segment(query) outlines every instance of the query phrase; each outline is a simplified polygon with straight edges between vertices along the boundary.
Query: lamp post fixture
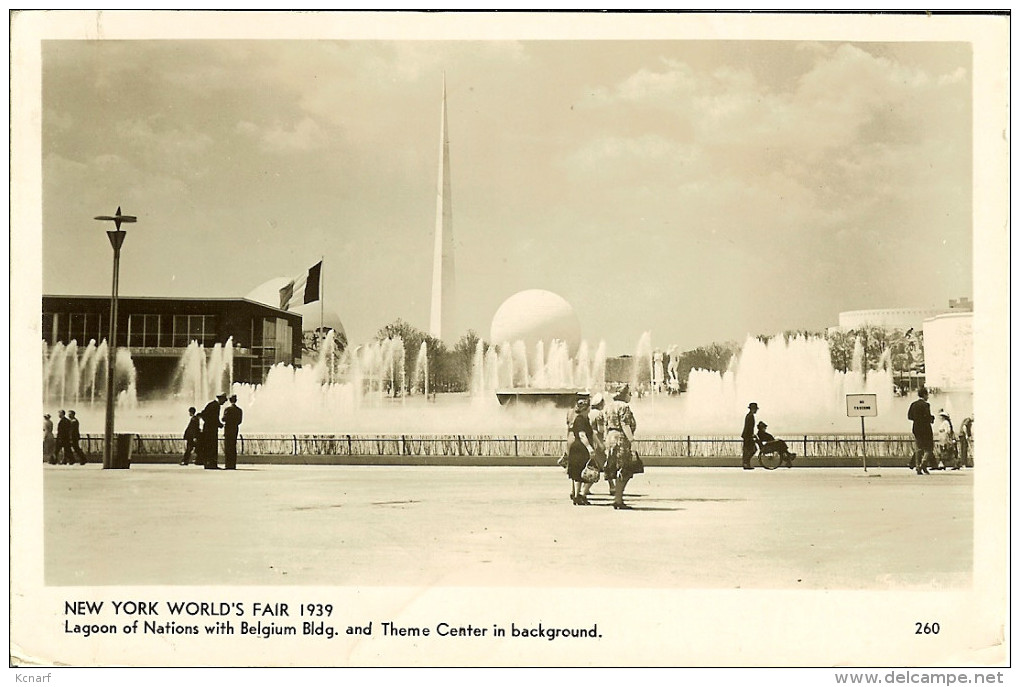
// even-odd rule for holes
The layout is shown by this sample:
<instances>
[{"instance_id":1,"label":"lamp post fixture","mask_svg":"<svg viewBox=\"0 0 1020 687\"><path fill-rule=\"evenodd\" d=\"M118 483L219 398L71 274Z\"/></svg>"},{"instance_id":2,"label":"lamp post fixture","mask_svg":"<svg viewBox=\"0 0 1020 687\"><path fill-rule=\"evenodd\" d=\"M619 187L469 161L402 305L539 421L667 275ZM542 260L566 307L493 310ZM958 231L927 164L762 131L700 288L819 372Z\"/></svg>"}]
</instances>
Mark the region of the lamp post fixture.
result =
<instances>
[{"instance_id":1,"label":"lamp post fixture","mask_svg":"<svg viewBox=\"0 0 1020 687\"><path fill-rule=\"evenodd\" d=\"M114 388L114 381L116 357L117 308L118 300L120 250L127 234L121 228L121 223L134 223L138 219L134 216L123 215L119 206L114 216L96 216L96 220L114 222L116 229L107 233L114 252L109 334L108 341L108 354L106 396L105 436L104 445L103 469L114 468L113 461L114 411L115 407Z\"/></svg>"}]
</instances>

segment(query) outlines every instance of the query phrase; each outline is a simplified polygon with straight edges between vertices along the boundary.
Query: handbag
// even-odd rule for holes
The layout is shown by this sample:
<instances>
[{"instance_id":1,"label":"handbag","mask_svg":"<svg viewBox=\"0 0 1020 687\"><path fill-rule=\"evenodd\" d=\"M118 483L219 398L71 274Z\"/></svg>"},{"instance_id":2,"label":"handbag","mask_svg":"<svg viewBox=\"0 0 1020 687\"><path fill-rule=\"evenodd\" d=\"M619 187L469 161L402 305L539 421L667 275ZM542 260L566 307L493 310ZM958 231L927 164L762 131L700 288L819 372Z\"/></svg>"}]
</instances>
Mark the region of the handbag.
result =
<instances>
[{"instance_id":1,"label":"handbag","mask_svg":"<svg viewBox=\"0 0 1020 687\"><path fill-rule=\"evenodd\" d=\"M581 481L588 484L593 484L599 481L600 477L600 472L598 468L589 461L581 473Z\"/></svg>"},{"instance_id":2,"label":"handbag","mask_svg":"<svg viewBox=\"0 0 1020 687\"><path fill-rule=\"evenodd\" d=\"M562 468L567 468L568 464L568 456L565 451L556 462L556 465Z\"/></svg>"},{"instance_id":3,"label":"handbag","mask_svg":"<svg viewBox=\"0 0 1020 687\"><path fill-rule=\"evenodd\" d=\"M628 471L632 474L644 474L644 465L638 453L635 451L632 456L632 460L627 467Z\"/></svg>"}]
</instances>

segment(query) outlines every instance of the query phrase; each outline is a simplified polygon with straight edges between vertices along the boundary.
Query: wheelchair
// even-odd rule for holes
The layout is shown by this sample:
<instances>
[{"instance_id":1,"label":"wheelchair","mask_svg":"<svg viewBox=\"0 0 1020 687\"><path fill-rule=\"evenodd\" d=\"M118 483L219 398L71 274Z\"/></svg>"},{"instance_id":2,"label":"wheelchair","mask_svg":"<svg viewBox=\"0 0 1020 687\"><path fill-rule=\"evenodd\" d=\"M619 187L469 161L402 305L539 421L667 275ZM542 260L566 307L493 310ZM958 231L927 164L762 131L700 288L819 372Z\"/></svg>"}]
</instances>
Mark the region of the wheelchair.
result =
<instances>
[{"instance_id":1,"label":"wheelchair","mask_svg":"<svg viewBox=\"0 0 1020 687\"><path fill-rule=\"evenodd\" d=\"M765 469L770 470L774 470L781 466L784 462L782 455L782 440L768 442L772 445L767 447L755 437L755 443L758 450L757 456L759 465ZM787 465L792 468L792 459L796 457L796 454L789 452L791 462Z\"/></svg>"}]
</instances>

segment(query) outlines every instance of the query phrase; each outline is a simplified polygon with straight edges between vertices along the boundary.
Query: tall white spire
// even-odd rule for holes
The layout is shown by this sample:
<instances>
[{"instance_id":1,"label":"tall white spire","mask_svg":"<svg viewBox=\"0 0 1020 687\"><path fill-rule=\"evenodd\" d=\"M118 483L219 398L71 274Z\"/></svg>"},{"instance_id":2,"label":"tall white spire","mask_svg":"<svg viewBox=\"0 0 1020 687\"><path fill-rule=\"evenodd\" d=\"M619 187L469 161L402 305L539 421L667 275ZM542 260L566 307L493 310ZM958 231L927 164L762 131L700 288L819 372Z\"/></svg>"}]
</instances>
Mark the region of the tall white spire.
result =
<instances>
[{"instance_id":1,"label":"tall white spire","mask_svg":"<svg viewBox=\"0 0 1020 687\"><path fill-rule=\"evenodd\" d=\"M455 281L449 151L449 143L447 130L446 80L444 72L441 120L439 173L437 185L436 222L435 235L430 330L431 335L450 344L458 333L454 330L455 314Z\"/></svg>"}]
</instances>

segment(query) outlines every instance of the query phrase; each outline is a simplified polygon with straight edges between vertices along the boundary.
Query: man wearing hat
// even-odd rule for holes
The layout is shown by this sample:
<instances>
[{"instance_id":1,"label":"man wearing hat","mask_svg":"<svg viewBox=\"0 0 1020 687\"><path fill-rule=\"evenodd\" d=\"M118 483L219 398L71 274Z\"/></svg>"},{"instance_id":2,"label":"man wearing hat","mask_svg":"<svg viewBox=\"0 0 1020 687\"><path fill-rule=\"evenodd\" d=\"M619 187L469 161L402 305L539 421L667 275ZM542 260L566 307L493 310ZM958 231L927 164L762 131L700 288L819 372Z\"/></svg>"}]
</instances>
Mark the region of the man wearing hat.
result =
<instances>
[{"instance_id":1,"label":"man wearing hat","mask_svg":"<svg viewBox=\"0 0 1020 687\"><path fill-rule=\"evenodd\" d=\"M206 405L200 414L203 423L199 445L200 456L206 469L220 469L217 464L218 460L218 431L222 424L219 417L220 407L227 401L227 396L221 393Z\"/></svg>"},{"instance_id":2,"label":"man wearing hat","mask_svg":"<svg viewBox=\"0 0 1020 687\"><path fill-rule=\"evenodd\" d=\"M242 411L237 404L237 396L232 394L229 398L230 405L225 408L223 412L225 469L230 470L236 469L237 442L239 425L242 423Z\"/></svg>"},{"instance_id":3,"label":"man wearing hat","mask_svg":"<svg viewBox=\"0 0 1020 687\"><path fill-rule=\"evenodd\" d=\"M742 464L744 470L752 470L751 459L757 451L757 447L755 441L755 414L758 410L758 406L755 402L751 402L748 407L749 411L745 417L742 435L743 444L742 453Z\"/></svg>"},{"instance_id":4,"label":"man wearing hat","mask_svg":"<svg viewBox=\"0 0 1020 687\"><path fill-rule=\"evenodd\" d=\"M762 455L770 453L778 453L781 458L781 462L788 468L792 468L792 460L796 457L795 453L790 452L787 442L783 440L775 438L771 433L767 432L767 423L760 421L757 424L757 441L761 448Z\"/></svg>"}]
</instances>

